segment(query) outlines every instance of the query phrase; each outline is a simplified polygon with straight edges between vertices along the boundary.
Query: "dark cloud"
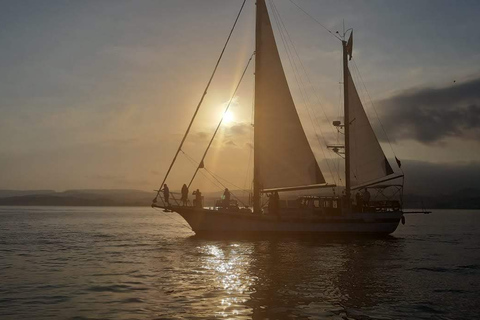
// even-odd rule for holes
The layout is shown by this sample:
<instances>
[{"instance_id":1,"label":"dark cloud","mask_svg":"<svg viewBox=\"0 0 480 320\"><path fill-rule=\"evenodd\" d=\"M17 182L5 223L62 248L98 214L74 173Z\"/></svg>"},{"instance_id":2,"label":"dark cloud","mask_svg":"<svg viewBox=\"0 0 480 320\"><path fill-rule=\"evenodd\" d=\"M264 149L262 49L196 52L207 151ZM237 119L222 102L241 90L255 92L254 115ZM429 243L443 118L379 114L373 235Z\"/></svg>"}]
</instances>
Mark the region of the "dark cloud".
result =
<instances>
[{"instance_id":1,"label":"dark cloud","mask_svg":"<svg viewBox=\"0 0 480 320\"><path fill-rule=\"evenodd\" d=\"M421 161L402 159L402 166L405 176L405 187L404 194L432 197L430 196L439 197L466 192L472 192L480 200L480 161L464 162L457 162L435 163L427 161ZM320 167L324 169L324 173L330 183L332 182L329 171L325 170L326 166L325 160L320 162ZM341 164L339 171L343 178L343 167ZM334 166L332 166L334 173L338 173ZM401 179L392 182L401 182ZM395 161L389 161L393 165ZM402 173L397 170L396 173Z\"/></svg>"},{"instance_id":2,"label":"dark cloud","mask_svg":"<svg viewBox=\"0 0 480 320\"><path fill-rule=\"evenodd\" d=\"M453 137L464 139L480 139L480 78L464 82L453 82L450 86L442 88L427 88L406 91L378 103L382 110L382 122L392 140L413 139L425 143L439 142L446 138ZM380 139L385 138L380 135Z\"/></svg>"},{"instance_id":3,"label":"dark cloud","mask_svg":"<svg viewBox=\"0 0 480 320\"><path fill-rule=\"evenodd\" d=\"M461 191L467 189L476 189L480 191L480 162L456 163L435 163L419 161L406 160L402 162L402 168L405 173L405 192L411 194L436 195L449 194Z\"/></svg>"}]
</instances>

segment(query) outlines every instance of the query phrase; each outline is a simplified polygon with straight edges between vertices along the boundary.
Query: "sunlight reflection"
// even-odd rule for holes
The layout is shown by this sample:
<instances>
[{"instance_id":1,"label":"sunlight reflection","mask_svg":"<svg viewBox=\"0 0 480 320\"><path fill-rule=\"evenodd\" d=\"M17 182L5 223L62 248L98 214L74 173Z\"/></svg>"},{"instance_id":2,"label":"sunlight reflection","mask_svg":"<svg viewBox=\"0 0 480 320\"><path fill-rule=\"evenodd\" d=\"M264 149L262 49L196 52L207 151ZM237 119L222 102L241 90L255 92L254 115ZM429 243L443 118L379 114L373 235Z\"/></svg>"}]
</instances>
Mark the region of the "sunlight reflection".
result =
<instances>
[{"instance_id":1,"label":"sunlight reflection","mask_svg":"<svg viewBox=\"0 0 480 320\"><path fill-rule=\"evenodd\" d=\"M244 304L251 293L249 288L253 286L254 282L254 278L250 276L248 270L250 266L250 261L246 258L249 254L244 247L240 247L237 243L226 247L222 247L215 245L206 245L198 248L204 255L203 267L207 270L213 272L215 282L214 287L219 295L217 306L221 309L217 314L222 317L245 315L252 311L245 307Z\"/></svg>"}]
</instances>

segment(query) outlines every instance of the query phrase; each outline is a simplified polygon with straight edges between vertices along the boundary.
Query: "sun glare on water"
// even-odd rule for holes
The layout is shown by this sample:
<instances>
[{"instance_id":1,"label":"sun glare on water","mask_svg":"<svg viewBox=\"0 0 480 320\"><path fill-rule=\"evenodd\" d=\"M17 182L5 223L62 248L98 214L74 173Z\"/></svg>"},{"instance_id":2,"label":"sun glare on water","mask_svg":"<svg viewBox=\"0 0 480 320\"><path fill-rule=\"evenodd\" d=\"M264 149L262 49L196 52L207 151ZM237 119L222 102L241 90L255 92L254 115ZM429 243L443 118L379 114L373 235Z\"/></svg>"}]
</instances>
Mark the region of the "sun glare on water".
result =
<instances>
[{"instance_id":1,"label":"sun glare on water","mask_svg":"<svg viewBox=\"0 0 480 320\"><path fill-rule=\"evenodd\" d=\"M223 118L223 122L226 124L230 124L234 121L235 117L233 113L233 112L230 111L230 110L225 113L224 112Z\"/></svg>"}]
</instances>

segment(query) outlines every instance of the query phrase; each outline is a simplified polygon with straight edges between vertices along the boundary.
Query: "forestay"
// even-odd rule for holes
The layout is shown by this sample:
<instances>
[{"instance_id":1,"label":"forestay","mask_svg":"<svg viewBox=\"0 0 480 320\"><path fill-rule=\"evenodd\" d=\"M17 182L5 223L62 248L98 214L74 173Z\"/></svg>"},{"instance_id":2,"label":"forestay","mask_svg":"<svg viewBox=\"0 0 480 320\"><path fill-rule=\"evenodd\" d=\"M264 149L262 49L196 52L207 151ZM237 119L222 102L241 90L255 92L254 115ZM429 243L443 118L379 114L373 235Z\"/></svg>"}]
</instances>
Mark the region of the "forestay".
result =
<instances>
[{"instance_id":1,"label":"forestay","mask_svg":"<svg viewBox=\"0 0 480 320\"><path fill-rule=\"evenodd\" d=\"M354 186L358 185L381 178L393 173L393 170L385 156L371 125L368 119L349 71L348 72L348 103L350 122L350 139L349 143L350 167L350 171L351 185Z\"/></svg>"},{"instance_id":2,"label":"forestay","mask_svg":"<svg viewBox=\"0 0 480 320\"><path fill-rule=\"evenodd\" d=\"M275 41L274 36L265 1L257 1L257 23L255 87L255 138L254 142L255 162L257 177L262 188L274 188L300 186L324 183L325 180L320 170L303 129L293 101L283 69Z\"/></svg>"}]
</instances>

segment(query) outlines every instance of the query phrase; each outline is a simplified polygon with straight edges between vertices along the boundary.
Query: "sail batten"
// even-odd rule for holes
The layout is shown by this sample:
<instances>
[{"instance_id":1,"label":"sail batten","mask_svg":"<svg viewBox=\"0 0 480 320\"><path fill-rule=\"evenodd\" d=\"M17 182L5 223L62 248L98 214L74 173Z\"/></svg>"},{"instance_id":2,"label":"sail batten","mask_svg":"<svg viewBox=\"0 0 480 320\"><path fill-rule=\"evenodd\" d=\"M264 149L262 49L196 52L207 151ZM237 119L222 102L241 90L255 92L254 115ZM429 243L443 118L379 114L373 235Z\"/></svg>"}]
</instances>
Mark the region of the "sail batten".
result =
<instances>
[{"instance_id":1,"label":"sail batten","mask_svg":"<svg viewBox=\"0 0 480 320\"><path fill-rule=\"evenodd\" d=\"M394 173L394 172L385 155L365 112L349 70L347 73L347 84L349 89L348 94L349 127L350 131L349 140L350 170L350 178L352 187L364 184L368 182L376 180Z\"/></svg>"},{"instance_id":2,"label":"sail batten","mask_svg":"<svg viewBox=\"0 0 480 320\"><path fill-rule=\"evenodd\" d=\"M301 124L284 72L276 44L265 0L259 0L257 4L256 57L255 83L255 113L254 117L255 125L254 149L255 155L255 174L256 184L263 189L301 186L324 183L325 181Z\"/></svg>"}]
</instances>

